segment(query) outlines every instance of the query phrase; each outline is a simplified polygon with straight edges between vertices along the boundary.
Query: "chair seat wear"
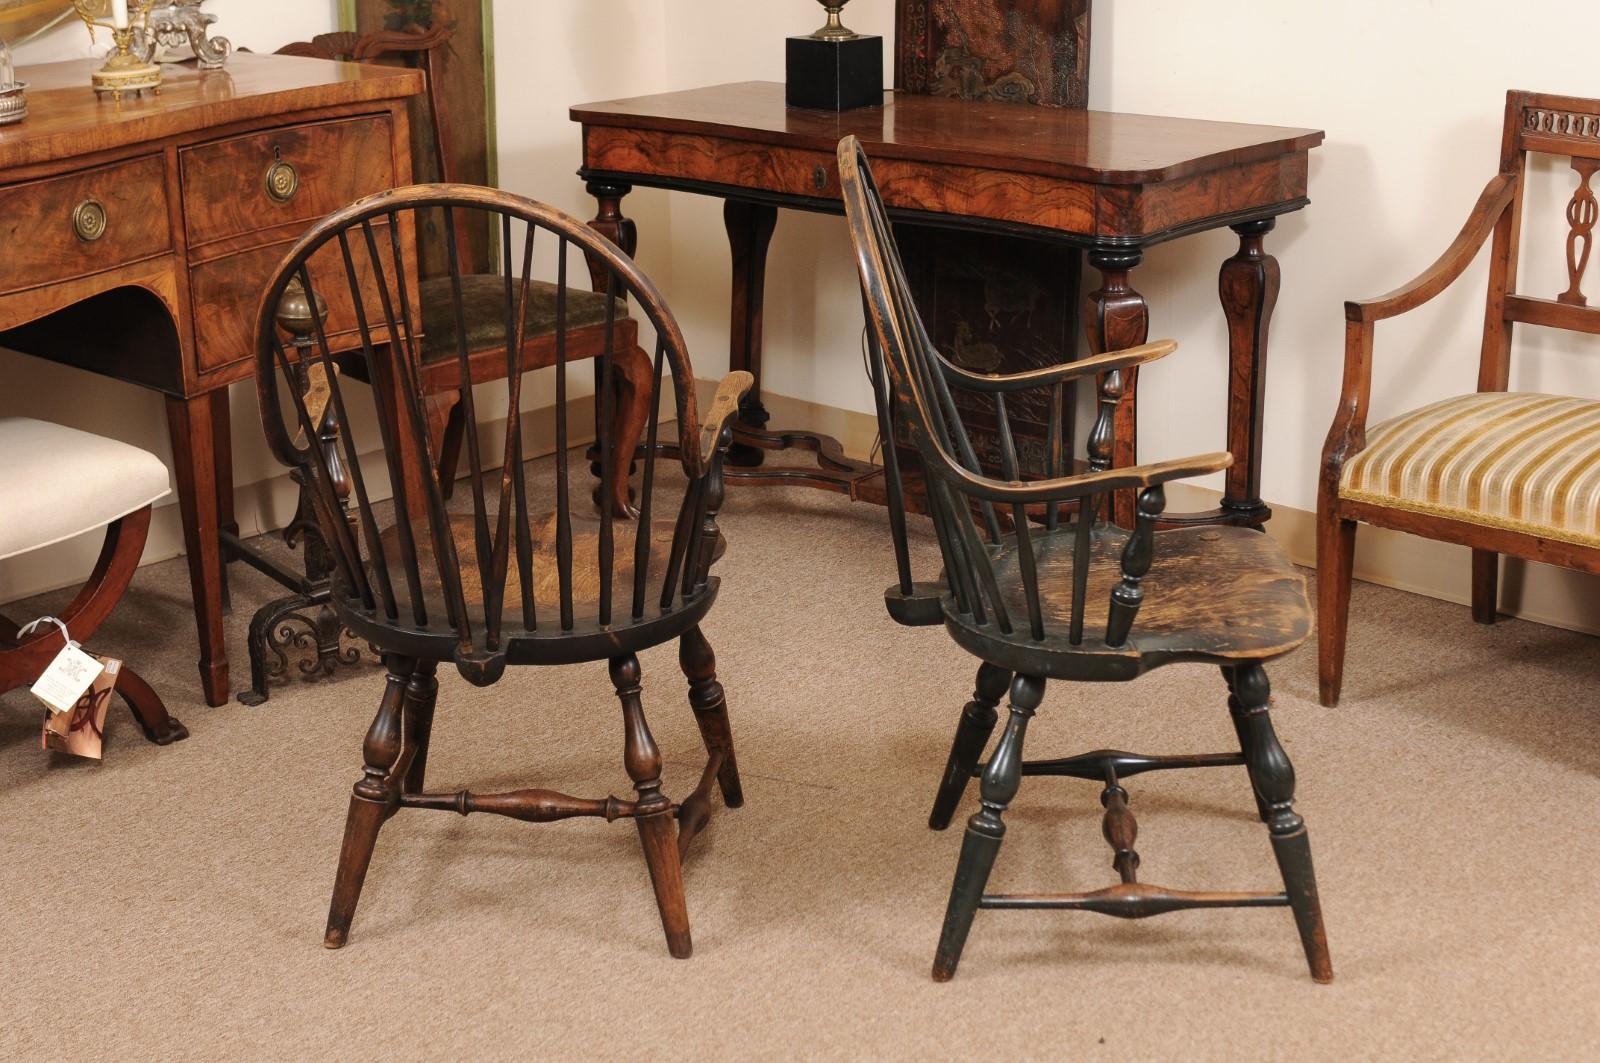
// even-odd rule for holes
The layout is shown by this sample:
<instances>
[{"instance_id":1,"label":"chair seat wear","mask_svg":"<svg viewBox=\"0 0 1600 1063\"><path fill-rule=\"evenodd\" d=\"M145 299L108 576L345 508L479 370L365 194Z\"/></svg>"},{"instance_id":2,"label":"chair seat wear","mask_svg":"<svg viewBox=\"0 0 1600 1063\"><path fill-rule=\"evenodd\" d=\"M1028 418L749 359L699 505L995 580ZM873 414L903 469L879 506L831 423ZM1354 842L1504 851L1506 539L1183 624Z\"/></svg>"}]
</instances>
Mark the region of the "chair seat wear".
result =
<instances>
[{"instance_id":1,"label":"chair seat wear","mask_svg":"<svg viewBox=\"0 0 1600 1063\"><path fill-rule=\"evenodd\" d=\"M1105 528L1093 539L1085 605L1085 641L1076 647L1066 640L1072 612L1074 526L1032 535L1046 638L1035 643L1024 632L1000 633L993 622L980 625L957 608L953 596L945 597L946 626L965 649L1005 664L1021 641L1029 670L1059 679L1129 678L1158 665L1178 661L1201 661L1220 665L1272 659L1294 650L1309 638L1313 624L1304 579L1276 541L1253 530L1234 527L1191 527L1158 532L1154 535L1156 563L1144 579L1145 601L1126 644L1111 648L1099 637L1106 629L1112 591L1122 577L1121 558L1129 533L1114 527ZM1026 618L1025 584L1014 534L990 550L1001 595L1010 617ZM1124 669L1107 672L1107 657L1125 661Z\"/></svg>"},{"instance_id":2,"label":"chair seat wear","mask_svg":"<svg viewBox=\"0 0 1600 1063\"><path fill-rule=\"evenodd\" d=\"M505 278L499 275L471 274L460 277L468 353L501 348L505 341ZM427 364L457 357L455 304L452 281L448 276L421 281L419 294L425 335L422 344L422 359ZM558 286L546 281L532 280L529 284L528 306L525 318L526 335L530 340L556 334ZM567 293L566 324L568 331L603 325L606 319L606 295L568 286ZM617 320L628 317L625 300L618 299Z\"/></svg>"},{"instance_id":3,"label":"chair seat wear","mask_svg":"<svg viewBox=\"0 0 1600 1063\"><path fill-rule=\"evenodd\" d=\"M1339 487L1340 498L1538 535L1579 545L1600 546L1600 401L1546 394L1490 392L1453 397L1401 415L1367 429L1367 446L1343 466Z\"/></svg>"},{"instance_id":4,"label":"chair seat wear","mask_svg":"<svg viewBox=\"0 0 1600 1063\"><path fill-rule=\"evenodd\" d=\"M99 529L166 496L170 492L168 471L159 458L141 448L62 425L21 417L0 417L0 453L7 458L0 470L0 560L12 557Z\"/></svg>"}]
</instances>

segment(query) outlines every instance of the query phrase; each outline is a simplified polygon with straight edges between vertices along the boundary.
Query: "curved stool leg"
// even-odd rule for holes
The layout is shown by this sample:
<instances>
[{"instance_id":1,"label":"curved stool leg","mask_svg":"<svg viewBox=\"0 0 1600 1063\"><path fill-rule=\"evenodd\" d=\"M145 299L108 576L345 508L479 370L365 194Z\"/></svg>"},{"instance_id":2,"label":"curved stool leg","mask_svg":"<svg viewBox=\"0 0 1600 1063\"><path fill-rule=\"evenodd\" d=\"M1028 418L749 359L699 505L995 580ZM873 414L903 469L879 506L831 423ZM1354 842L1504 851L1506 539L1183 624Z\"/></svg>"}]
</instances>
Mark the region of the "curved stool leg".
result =
<instances>
[{"instance_id":1,"label":"curved stool leg","mask_svg":"<svg viewBox=\"0 0 1600 1063\"><path fill-rule=\"evenodd\" d=\"M143 678L124 664L117 675L115 688L129 707L147 740L159 746L164 746L187 738L190 734L182 723L169 715L162 700Z\"/></svg>"}]
</instances>

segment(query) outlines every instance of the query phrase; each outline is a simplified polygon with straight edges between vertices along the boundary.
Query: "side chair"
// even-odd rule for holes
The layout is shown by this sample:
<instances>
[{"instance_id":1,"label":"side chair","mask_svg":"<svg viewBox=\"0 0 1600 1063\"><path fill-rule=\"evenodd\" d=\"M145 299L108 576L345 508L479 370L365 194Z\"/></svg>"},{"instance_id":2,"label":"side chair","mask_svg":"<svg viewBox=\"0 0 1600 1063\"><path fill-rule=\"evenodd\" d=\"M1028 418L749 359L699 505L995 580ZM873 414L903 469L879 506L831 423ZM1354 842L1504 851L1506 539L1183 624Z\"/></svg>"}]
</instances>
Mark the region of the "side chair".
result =
<instances>
[{"instance_id":1,"label":"side chair","mask_svg":"<svg viewBox=\"0 0 1600 1063\"><path fill-rule=\"evenodd\" d=\"M467 373L458 369L453 337L455 304L450 277L437 269L427 269L418 293L423 336L421 385L427 397L423 408L434 426L437 460L446 499L453 494L466 428L463 379L479 384L500 379L507 362L497 315L499 276L472 270L475 259L470 227L459 227L447 237L437 228L423 235L429 248L439 243L460 269L469 359ZM424 32L386 31L363 34L348 31L324 34L280 47L278 54L354 62L401 61L417 67L425 76L426 125L431 137L433 180L457 184L450 117L439 87L440 52L448 46L452 33L443 5L436 5L434 24ZM605 384L614 389L618 414L614 504L619 514L633 515L628 476L651 399L651 360L638 344L638 327L623 304L613 325L611 371L604 379L596 367L596 393ZM606 338L607 304L604 266L598 260L590 261L590 290L575 288L565 293L565 356L570 360L598 359ZM552 365L558 294L548 282L534 280L530 287L526 314L524 366ZM347 359L341 367L354 379L368 380L362 359ZM631 233L617 233L631 255Z\"/></svg>"},{"instance_id":2,"label":"side chair","mask_svg":"<svg viewBox=\"0 0 1600 1063\"><path fill-rule=\"evenodd\" d=\"M914 445L926 482L927 504L945 568L937 582L914 582L909 563L900 471L891 448L885 449L891 524L899 579L885 594L889 614L905 626L942 624L957 646L979 659L975 693L962 714L929 821L935 831L947 827L971 777L981 775L981 805L968 824L933 965L937 982L954 977L977 910L1066 909L1135 919L1190 908L1289 906L1314 980L1333 978L1305 823L1294 808L1295 774L1270 722L1266 663L1291 651L1308 639L1312 620L1301 577L1275 542L1254 530L1209 525L1158 530L1167 482L1226 469L1233 459L1225 453L1112 469L1113 422L1123 391L1122 372L1171 354L1176 344L1166 341L1010 375L976 374L949 361L933 347L912 299L888 219L860 144L849 136L837 148L843 195L870 328L873 375L884 439L901 428ZM1023 738L1050 682L1124 682L1174 662L1203 662L1221 669L1240 749L1224 753L1154 756L1104 749L1062 759L1023 761ZM1140 882L1136 823L1123 782L1142 771L1245 766L1283 879L1283 891L1191 891ZM1065 776L1100 783L1104 834L1119 881L1101 890L1057 894L998 894L985 891L1006 830L1004 815L1027 775ZM1070 474L1059 417L1052 420L1047 479L1022 482L1010 413L1029 391L1043 392L1057 409L1068 381L1100 375L1098 415L1088 438L1088 472ZM953 394L958 389L992 403L1003 479L985 475ZM1112 491L1137 489L1137 524L1128 531L1108 522ZM1008 720L986 764L980 761L1008 690Z\"/></svg>"},{"instance_id":3,"label":"side chair","mask_svg":"<svg viewBox=\"0 0 1600 1063\"><path fill-rule=\"evenodd\" d=\"M1600 574L1600 400L1508 390L1513 325L1519 323L1600 335L1600 308L1589 306L1583 288L1600 210L1591 181L1600 169L1600 101L1512 90L1507 96L1499 172L1488 183L1456 239L1434 264L1412 281L1382 298L1345 304L1346 353L1341 397L1323 450L1318 502L1319 693L1322 705L1335 706L1341 693L1357 523L1380 526L1472 548L1471 605L1474 620L1489 625L1497 618L1499 554ZM1447 398L1368 426L1375 323L1421 307L1453 284L1492 236L1488 289L1476 392ZM1517 294L1526 160L1531 152L1567 157L1577 182L1566 212L1568 289L1550 299Z\"/></svg>"},{"instance_id":4,"label":"side chair","mask_svg":"<svg viewBox=\"0 0 1600 1063\"><path fill-rule=\"evenodd\" d=\"M333 562L332 603L344 625L382 652L388 673L377 714L364 742L364 771L354 787L324 941L330 949L344 946L381 826L400 809L485 812L538 823L584 816L635 821L672 956L688 957L692 945L679 861L709 818L714 784L729 808L743 801L724 695L701 623L716 599L719 582L709 571L723 544L715 519L723 496L721 468L738 399L752 382L745 372L725 377L703 421L696 406L693 373L681 331L658 291L621 250L582 222L549 207L500 191L457 185L423 185L372 196L326 218L296 243L267 285L257 318L258 388L266 437L273 454L310 484ZM552 666L606 660L623 715L624 764L635 798L581 798L539 788L493 794L427 791L425 773L441 663L451 663L472 685L493 686L508 666ZM656 334L651 393L669 370L675 394L679 458L687 486L678 500L660 483L659 404L650 402L637 519L628 521L607 504L591 515L587 492L574 492L569 469L570 420L565 369L579 354L565 326L574 311L566 277L573 253L603 265L612 298L599 334L601 367L609 372L627 338L619 308L630 297ZM452 233L469 224L484 224L499 237L494 313L467 288L458 257L450 260L447 345L463 375L471 359L464 334L495 321L506 422L498 445L479 447L480 424L471 389L463 391L471 501L448 509L441 470L418 456L436 453L437 425L426 416L426 357L408 281L416 270L401 234L433 223ZM709 759L696 787L680 805L663 791L661 755L644 716L639 650L674 641ZM533 487L526 472L521 407L525 376L540 367L554 378L554 490ZM363 451L346 431L333 459L316 441L318 414L294 382L300 360L319 367L328 384L326 401L347 426L353 397L367 396L382 443ZM322 293L335 290L351 299L372 390L344 388L327 347ZM552 361L528 356L529 303L553 291ZM601 394L602 498L610 497L620 436L609 391ZM287 340L276 319L286 291L297 279L312 312ZM555 285L533 279L536 251L555 260ZM393 493L392 518L374 492L385 481ZM324 247L343 268L311 268ZM341 501L341 483L350 487L348 516ZM470 318L469 301L485 313Z\"/></svg>"}]
</instances>

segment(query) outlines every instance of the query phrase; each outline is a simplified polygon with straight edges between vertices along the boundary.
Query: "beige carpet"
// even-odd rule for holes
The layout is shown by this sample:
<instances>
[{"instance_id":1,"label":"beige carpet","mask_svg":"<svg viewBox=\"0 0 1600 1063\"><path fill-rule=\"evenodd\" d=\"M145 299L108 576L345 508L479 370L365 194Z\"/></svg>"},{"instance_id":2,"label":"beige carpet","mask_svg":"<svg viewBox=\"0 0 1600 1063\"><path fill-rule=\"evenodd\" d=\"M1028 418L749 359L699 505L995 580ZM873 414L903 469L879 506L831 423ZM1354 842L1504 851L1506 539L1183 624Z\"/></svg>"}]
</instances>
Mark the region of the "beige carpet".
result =
<instances>
[{"instance_id":1,"label":"beige carpet","mask_svg":"<svg viewBox=\"0 0 1600 1063\"><path fill-rule=\"evenodd\" d=\"M927 975L961 834L926 830L927 807L975 667L938 629L898 629L880 605L893 569L881 511L810 491L733 490L724 515L723 593L707 624L732 709L748 805L717 816L686 871L696 955L683 963L667 957L633 828L589 819L539 827L491 817L405 812L385 827L348 948L330 953L319 945L350 786L381 681L371 670L279 689L265 707L208 709L199 702L183 562L146 568L95 647L125 656L160 688L193 737L165 750L148 745L118 703L103 766L49 759L38 750L38 710L24 691L0 698L0 1059L28 1059L1068 1059L1600 1059L1600 647L1594 639L1515 621L1480 629L1460 606L1359 586L1344 707L1318 708L1310 649L1275 667L1277 726L1296 765L1320 878L1337 980L1325 988L1309 981L1288 910L1194 912L1129 923L1083 913L980 913L956 981L935 986ZM429 788L551 786L581 794L627 793L617 705L599 665L514 673L490 691L444 676ZM1274 865L1240 768L1134 778L1143 879L1182 887L1277 888ZM1220 679L1211 669L1180 665L1128 686L1052 686L1029 738L1035 758L1110 746L1155 753L1225 749L1233 742ZM1093 784L1034 778L1021 790L992 885L1007 891L1093 888L1113 881ZM644 656L646 709L669 761L668 793L691 789L701 751L672 649ZM237 565L230 642L236 688L246 679L244 625L273 587Z\"/></svg>"}]
</instances>

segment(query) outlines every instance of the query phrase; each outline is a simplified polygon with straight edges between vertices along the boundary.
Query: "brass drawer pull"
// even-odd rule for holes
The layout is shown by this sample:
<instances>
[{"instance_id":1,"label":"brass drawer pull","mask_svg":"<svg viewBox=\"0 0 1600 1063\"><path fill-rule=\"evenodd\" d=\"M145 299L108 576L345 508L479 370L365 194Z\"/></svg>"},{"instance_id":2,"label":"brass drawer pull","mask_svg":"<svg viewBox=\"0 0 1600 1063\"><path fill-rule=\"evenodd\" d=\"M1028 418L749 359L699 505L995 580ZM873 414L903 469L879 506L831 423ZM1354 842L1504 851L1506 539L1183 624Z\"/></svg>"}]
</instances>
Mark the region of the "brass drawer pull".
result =
<instances>
[{"instance_id":1,"label":"brass drawer pull","mask_svg":"<svg viewBox=\"0 0 1600 1063\"><path fill-rule=\"evenodd\" d=\"M86 243L97 241L104 236L108 225L107 215L104 206L96 199L85 199L73 210L72 221L74 231L78 239Z\"/></svg>"},{"instance_id":2,"label":"brass drawer pull","mask_svg":"<svg viewBox=\"0 0 1600 1063\"><path fill-rule=\"evenodd\" d=\"M293 199L299 189L300 181L296 168L289 162L279 159L270 166L266 173L265 181L267 196L277 203L286 203Z\"/></svg>"}]
</instances>

